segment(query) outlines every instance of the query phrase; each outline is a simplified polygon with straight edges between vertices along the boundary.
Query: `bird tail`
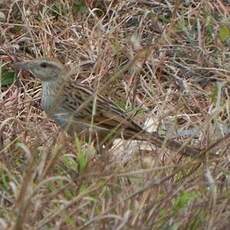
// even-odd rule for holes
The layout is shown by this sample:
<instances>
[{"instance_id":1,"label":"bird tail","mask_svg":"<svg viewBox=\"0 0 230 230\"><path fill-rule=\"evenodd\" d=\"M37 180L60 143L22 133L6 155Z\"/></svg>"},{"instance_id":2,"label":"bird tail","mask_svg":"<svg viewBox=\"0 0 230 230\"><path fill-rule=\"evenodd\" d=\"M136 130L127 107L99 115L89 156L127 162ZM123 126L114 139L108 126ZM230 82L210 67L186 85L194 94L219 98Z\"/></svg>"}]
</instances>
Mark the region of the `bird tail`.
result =
<instances>
[{"instance_id":1,"label":"bird tail","mask_svg":"<svg viewBox=\"0 0 230 230\"><path fill-rule=\"evenodd\" d=\"M175 152L177 152L183 155L194 157L199 155L201 153L201 149L198 148L194 146L190 146L186 143L181 143L174 140L167 139L160 136L159 135L159 134L155 132L151 133L148 132L143 130L144 129L139 128L139 132L138 133L135 127L135 130L129 129L125 129L124 132L124 138L127 139L131 139L135 140L146 141L158 147L165 147Z\"/></svg>"}]
</instances>

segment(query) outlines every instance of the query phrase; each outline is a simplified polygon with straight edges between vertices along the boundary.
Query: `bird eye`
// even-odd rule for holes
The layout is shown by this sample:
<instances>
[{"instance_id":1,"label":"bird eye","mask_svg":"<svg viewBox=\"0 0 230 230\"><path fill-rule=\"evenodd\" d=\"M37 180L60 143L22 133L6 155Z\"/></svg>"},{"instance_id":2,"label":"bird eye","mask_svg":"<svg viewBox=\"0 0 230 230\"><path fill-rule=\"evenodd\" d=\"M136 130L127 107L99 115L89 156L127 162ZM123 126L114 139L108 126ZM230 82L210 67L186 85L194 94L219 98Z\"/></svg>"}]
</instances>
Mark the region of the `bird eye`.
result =
<instances>
[{"instance_id":1,"label":"bird eye","mask_svg":"<svg viewBox=\"0 0 230 230\"><path fill-rule=\"evenodd\" d=\"M47 67L47 63L43 62L39 65L43 68L46 68Z\"/></svg>"}]
</instances>

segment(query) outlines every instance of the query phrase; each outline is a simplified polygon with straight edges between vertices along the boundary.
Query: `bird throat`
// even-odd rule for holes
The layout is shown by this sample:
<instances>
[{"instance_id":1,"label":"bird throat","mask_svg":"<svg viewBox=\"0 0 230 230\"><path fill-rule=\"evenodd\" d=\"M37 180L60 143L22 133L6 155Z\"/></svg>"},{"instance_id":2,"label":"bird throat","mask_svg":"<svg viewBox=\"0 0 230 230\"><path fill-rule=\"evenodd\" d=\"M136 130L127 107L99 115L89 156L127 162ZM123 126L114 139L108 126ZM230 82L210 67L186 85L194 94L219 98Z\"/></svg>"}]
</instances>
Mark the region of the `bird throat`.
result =
<instances>
[{"instance_id":1,"label":"bird throat","mask_svg":"<svg viewBox=\"0 0 230 230\"><path fill-rule=\"evenodd\" d=\"M58 102L60 101L61 95L58 95L58 91L60 91L61 82L57 80L52 80L54 81L46 81L42 82L42 96L41 105L45 112L49 114L52 113L54 113L56 109L58 106Z\"/></svg>"}]
</instances>

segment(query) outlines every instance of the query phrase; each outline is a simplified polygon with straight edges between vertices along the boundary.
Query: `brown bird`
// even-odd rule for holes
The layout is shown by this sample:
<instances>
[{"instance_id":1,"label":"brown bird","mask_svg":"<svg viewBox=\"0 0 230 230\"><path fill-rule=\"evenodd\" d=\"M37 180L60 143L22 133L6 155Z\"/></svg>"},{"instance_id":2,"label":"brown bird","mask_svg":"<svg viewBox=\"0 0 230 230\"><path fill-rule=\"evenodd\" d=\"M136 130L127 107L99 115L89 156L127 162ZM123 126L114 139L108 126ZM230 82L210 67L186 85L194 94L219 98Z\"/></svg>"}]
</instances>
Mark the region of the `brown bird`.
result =
<instances>
[{"instance_id":1,"label":"brown bird","mask_svg":"<svg viewBox=\"0 0 230 230\"><path fill-rule=\"evenodd\" d=\"M190 146L185 145L173 140L167 140L159 136L156 132L150 133L144 130L129 117L126 112L119 108L110 100L99 95L95 91L88 87L75 81L70 78L70 72L61 64L52 60L42 59L37 59L15 64L18 68L29 71L36 77L42 81L42 100L41 104L47 115L51 118L71 135L75 133L80 134L96 133L100 140L113 136L118 137L122 135L125 139L144 140L149 142L159 147L163 146L186 155L194 156L200 153L200 149Z\"/></svg>"}]
</instances>

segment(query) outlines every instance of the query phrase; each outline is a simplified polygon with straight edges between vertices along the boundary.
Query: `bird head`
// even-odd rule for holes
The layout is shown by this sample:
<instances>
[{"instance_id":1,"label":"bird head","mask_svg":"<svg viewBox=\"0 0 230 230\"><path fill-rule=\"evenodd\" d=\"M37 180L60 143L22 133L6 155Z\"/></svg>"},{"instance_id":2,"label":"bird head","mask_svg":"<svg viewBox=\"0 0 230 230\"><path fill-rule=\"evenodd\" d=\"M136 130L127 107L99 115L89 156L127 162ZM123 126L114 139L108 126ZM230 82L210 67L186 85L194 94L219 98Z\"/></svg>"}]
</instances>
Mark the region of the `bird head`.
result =
<instances>
[{"instance_id":1,"label":"bird head","mask_svg":"<svg viewBox=\"0 0 230 230\"><path fill-rule=\"evenodd\" d=\"M43 59L37 59L33 60L24 62L16 63L15 65L17 68L31 72L34 76L38 78L42 81L55 81L63 72L65 68L63 65L54 61Z\"/></svg>"}]
</instances>

